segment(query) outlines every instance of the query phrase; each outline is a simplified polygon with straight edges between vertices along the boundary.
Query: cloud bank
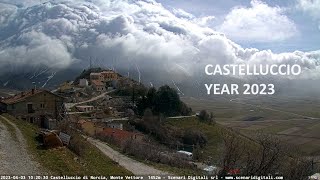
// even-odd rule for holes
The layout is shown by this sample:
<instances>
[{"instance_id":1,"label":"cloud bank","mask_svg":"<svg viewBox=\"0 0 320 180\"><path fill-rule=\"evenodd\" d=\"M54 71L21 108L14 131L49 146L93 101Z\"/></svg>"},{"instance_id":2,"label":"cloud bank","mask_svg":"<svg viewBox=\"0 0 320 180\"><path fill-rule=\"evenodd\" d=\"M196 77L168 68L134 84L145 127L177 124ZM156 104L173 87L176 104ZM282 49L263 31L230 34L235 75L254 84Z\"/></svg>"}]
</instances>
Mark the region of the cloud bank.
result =
<instances>
[{"instance_id":1,"label":"cloud bank","mask_svg":"<svg viewBox=\"0 0 320 180\"><path fill-rule=\"evenodd\" d=\"M298 0L298 6L297 4L298 9L299 9L308 14L315 20L318 21L319 25L318 27L320 31L320 0Z\"/></svg>"},{"instance_id":2,"label":"cloud bank","mask_svg":"<svg viewBox=\"0 0 320 180\"><path fill-rule=\"evenodd\" d=\"M211 16L199 18L182 10L168 10L154 0L92 0L88 1L82 0L61 1L57 0L39 4L26 5L19 7L5 3L0 4L0 66L1 72L14 71L20 68L44 66L51 68L55 71L72 66L87 67L90 59L94 59L96 63L109 68L126 69L138 66L140 70L151 71L157 76L162 75L177 80L197 76L199 72L204 73L204 65L218 63L223 64L230 63L281 64L285 63L301 65L304 71L300 78L319 78L319 71L320 51L308 52L292 52L276 54L268 50L260 50L253 48L244 48L227 37L244 37L266 41L276 41L285 39L293 36L295 32L295 24L281 14L280 8L270 7L256 0L252 1L252 7L248 9L238 8L232 10L218 31L206 26L207 22L215 18ZM232 29L242 29L251 34L245 34L241 31L236 32ZM241 22L246 24L246 29L241 27ZM235 16L240 17L234 21Z\"/></svg>"},{"instance_id":3,"label":"cloud bank","mask_svg":"<svg viewBox=\"0 0 320 180\"><path fill-rule=\"evenodd\" d=\"M283 9L279 7L271 7L264 3L260 1L256 0L251 0L251 7L237 7L232 10L225 18L225 20L219 29L220 31L224 32L229 36L234 39L242 41L257 42L272 42L285 40L294 37L298 32L294 22L287 17L284 13Z\"/></svg>"}]
</instances>

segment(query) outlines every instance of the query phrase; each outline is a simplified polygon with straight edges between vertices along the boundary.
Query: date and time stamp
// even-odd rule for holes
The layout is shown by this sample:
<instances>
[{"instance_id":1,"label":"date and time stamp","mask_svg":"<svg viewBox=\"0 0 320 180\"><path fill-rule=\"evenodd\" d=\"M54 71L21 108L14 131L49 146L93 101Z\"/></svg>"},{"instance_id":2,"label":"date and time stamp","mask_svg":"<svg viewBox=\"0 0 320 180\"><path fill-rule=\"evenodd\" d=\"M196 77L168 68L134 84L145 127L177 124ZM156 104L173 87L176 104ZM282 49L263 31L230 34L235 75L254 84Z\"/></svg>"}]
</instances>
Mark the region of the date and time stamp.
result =
<instances>
[{"instance_id":1,"label":"date and time stamp","mask_svg":"<svg viewBox=\"0 0 320 180\"><path fill-rule=\"evenodd\" d=\"M177 176L169 175L165 176L165 175L161 176L157 175L141 176L70 176L64 175L60 176L42 175L0 175L0 180L50 180L78 180L82 179L99 180L226 180L237 179L258 180L282 180L284 176L230 176L220 176L212 175L192 176Z\"/></svg>"}]
</instances>

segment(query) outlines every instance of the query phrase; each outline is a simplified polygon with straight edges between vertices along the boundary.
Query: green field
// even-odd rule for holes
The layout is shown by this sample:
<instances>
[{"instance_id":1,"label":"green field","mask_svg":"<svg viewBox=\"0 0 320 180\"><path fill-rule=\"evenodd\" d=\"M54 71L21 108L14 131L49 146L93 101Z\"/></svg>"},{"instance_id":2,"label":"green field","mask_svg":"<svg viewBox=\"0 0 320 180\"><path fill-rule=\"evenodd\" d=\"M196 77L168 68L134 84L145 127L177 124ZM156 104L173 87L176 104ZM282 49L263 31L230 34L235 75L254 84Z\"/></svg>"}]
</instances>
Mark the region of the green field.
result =
<instances>
[{"instance_id":1,"label":"green field","mask_svg":"<svg viewBox=\"0 0 320 180\"><path fill-rule=\"evenodd\" d=\"M272 134L277 136L286 142L294 145L298 147L308 156L312 155L316 156L320 156L320 99L312 97L310 98L288 97L249 97L245 98L230 99L224 98L210 98L206 99L196 98L182 98L184 102L193 108L194 113L204 109L214 114L218 123L226 127L237 129L245 135L251 132L261 131Z\"/></svg>"}]
</instances>

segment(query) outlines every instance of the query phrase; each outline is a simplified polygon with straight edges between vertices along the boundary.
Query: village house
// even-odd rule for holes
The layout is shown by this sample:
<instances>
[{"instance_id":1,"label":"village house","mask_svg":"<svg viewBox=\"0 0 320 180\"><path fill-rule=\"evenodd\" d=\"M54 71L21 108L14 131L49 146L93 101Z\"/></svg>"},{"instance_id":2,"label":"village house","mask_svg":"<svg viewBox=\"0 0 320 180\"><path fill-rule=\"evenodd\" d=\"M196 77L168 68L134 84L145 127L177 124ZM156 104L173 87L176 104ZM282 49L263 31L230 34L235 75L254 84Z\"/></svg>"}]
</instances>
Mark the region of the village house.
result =
<instances>
[{"instance_id":1,"label":"village house","mask_svg":"<svg viewBox=\"0 0 320 180\"><path fill-rule=\"evenodd\" d=\"M100 73L103 75L103 81L106 82L110 81L117 80L119 77L117 73L111 70L106 70L108 71L104 71Z\"/></svg>"},{"instance_id":2,"label":"village house","mask_svg":"<svg viewBox=\"0 0 320 180\"><path fill-rule=\"evenodd\" d=\"M76 108L78 111L85 112L92 112L94 110L94 106L76 106Z\"/></svg>"},{"instance_id":3,"label":"village house","mask_svg":"<svg viewBox=\"0 0 320 180\"><path fill-rule=\"evenodd\" d=\"M25 120L31 123L37 124L44 128L48 128L49 124L53 125L52 124L53 120L60 120L63 116L64 111L63 106L64 98L48 91L43 89L32 89L32 90L24 92L19 93L14 96L3 99L0 102L0 108L3 109L11 115L19 119Z\"/></svg>"},{"instance_id":4,"label":"village house","mask_svg":"<svg viewBox=\"0 0 320 180\"><path fill-rule=\"evenodd\" d=\"M92 80L103 81L104 80L104 76L100 73L90 73L90 82L94 81Z\"/></svg>"},{"instance_id":5,"label":"village house","mask_svg":"<svg viewBox=\"0 0 320 180\"><path fill-rule=\"evenodd\" d=\"M99 119L103 119L109 117L109 115L108 115L102 110L98 110L96 111L91 113L90 116L92 118Z\"/></svg>"},{"instance_id":6,"label":"village house","mask_svg":"<svg viewBox=\"0 0 320 180\"><path fill-rule=\"evenodd\" d=\"M116 121L110 121L112 122L107 122L107 126L114 129L118 129L123 130L123 123Z\"/></svg>"},{"instance_id":7,"label":"village house","mask_svg":"<svg viewBox=\"0 0 320 180\"><path fill-rule=\"evenodd\" d=\"M106 89L107 83L109 87L107 88L111 89L115 88L119 77L118 73L115 72L111 70L105 70L105 71L98 73L90 73L90 82L93 88L97 91L105 91Z\"/></svg>"},{"instance_id":8,"label":"village house","mask_svg":"<svg viewBox=\"0 0 320 180\"><path fill-rule=\"evenodd\" d=\"M105 84L101 81L96 80L92 80L92 82L91 82L94 89L97 91L101 92L106 90Z\"/></svg>"},{"instance_id":9,"label":"village house","mask_svg":"<svg viewBox=\"0 0 320 180\"><path fill-rule=\"evenodd\" d=\"M96 132L96 127L94 123L95 122L89 121L82 119L83 120L79 120L77 124L77 128L81 130L86 134L92 136L94 136Z\"/></svg>"},{"instance_id":10,"label":"village house","mask_svg":"<svg viewBox=\"0 0 320 180\"><path fill-rule=\"evenodd\" d=\"M101 137L110 138L116 142L114 143L120 144L124 143L129 140L142 141L144 137L144 135L140 133L132 132L124 130L117 129L113 128L106 127L104 128L100 128L100 130L97 129L96 132L97 135Z\"/></svg>"},{"instance_id":11,"label":"village house","mask_svg":"<svg viewBox=\"0 0 320 180\"><path fill-rule=\"evenodd\" d=\"M61 92L69 92L74 90L74 86L71 84L74 82L71 81L69 82L65 82L59 85L58 91L59 90Z\"/></svg>"},{"instance_id":12,"label":"village house","mask_svg":"<svg viewBox=\"0 0 320 180\"><path fill-rule=\"evenodd\" d=\"M108 81L118 80L119 78L119 77L118 73L115 72L111 70L107 70L99 73L90 73L90 81L96 80L104 82L110 82Z\"/></svg>"},{"instance_id":13,"label":"village house","mask_svg":"<svg viewBox=\"0 0 320 180\"><path fill-rule=\"evenodd\" d=\"M87 87L88 85L89 84L87 79L80 79L79 82L79 86L82 87Z\"/></svg>"}]
</instances>

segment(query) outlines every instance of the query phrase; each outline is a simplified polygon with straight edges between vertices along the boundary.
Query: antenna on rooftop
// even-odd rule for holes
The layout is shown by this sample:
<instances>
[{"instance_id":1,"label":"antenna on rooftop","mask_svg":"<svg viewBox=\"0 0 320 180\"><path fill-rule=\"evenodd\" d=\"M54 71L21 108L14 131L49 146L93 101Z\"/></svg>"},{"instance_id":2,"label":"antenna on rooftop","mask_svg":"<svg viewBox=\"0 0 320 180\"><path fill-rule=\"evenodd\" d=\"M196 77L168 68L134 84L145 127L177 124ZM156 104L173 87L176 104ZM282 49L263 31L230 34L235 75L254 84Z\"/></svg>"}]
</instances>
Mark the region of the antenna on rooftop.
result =
<instances>
[{"instance_id":1,"label":"antenna on rooftop","mask_svg":"<svg viewBox=\"0 0 320 180\"><path fill-rule=\"evenodd\" d=\"M34 89L36 89L36 82L33 81L32 84L34 85Z\"/></svg>"},{"instance_id":2,"label":"antenna on rooftop","mask_svg":"<svg viewBox=\"0 0 320 180\"><path fill-rule=\"evenodd\" d=\"M135 64L136 66L137 72L138 70L139 79L139 83L141 83L141 75L140 70L137 64Z\"/></svg>"},{"instance_id":3,"label":"antenna on rooftop","mask_svg":"<svg viewBox=\"0 0 320 180\"><path fill-rule=\"evenodd\" d=\"M128 75L127 75L129 79L130 75L130 66L128 66Z\"/></svg>"},{"instance_id":4,"label":"antenna on rooftop","mask_svg":"<svg viewBox=\"0 0 320 180\"><path fill-rule=\"evenodd\" d=\"M117 62L117 57L115 56L112 60L113 62ZM116 72L117 72L116 68L114 68L113 71Z\"/></svg>"},{"instance_id":5,"label":"antenna on rooftop","mask_svg":"<svg viewBox=\"0 0 320 180\"><path fill-rule=\"evenodd\" d=\"M91 70L92 68L92 59L90 55L89 60L90 62L89 67Z\"/></svg>"},{"instance_id":6,"label":"antenna on rooftop","mask_svg":"<svg viewBox=\"0 0 320 180\"><path fill-rule=\"evenodd\" d=\"M102 60L96 57L95 60L96 65L101 68L103 68L101 61Z\"/></svg>"}]
</instances>

